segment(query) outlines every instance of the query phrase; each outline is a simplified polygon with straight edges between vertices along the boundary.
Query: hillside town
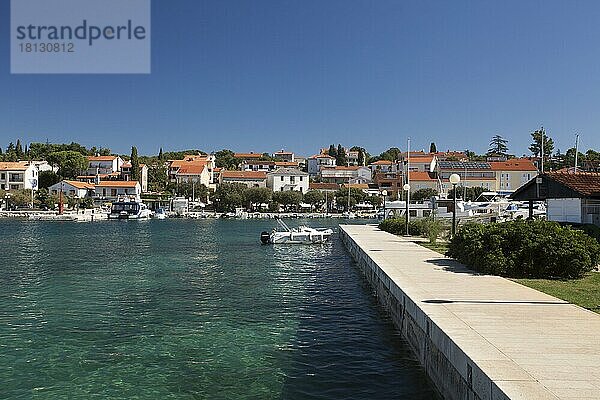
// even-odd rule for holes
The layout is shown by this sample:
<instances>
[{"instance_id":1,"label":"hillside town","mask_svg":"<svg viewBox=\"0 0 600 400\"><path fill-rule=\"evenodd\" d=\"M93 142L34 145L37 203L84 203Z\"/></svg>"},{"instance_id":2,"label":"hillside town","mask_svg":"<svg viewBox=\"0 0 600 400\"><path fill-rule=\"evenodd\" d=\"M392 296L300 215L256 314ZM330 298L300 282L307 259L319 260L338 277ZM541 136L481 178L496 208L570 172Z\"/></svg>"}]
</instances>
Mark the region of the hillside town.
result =
<instances>
[{"instance_id":1,"label":"hillside town","mask_svg":"<svg viewBox=\"0 0 600 400\"><path fill-rule=\"evenodd\" d=\"M172 211L177 205L187 211L194 209L232 212L241 209L248 211L291 211L342 212L363 211L365 216L388 202L391 211L395 201L416 203L436 199L453 199L455 195L461 200L474 202L519 195L522 201L545 200L541 196L524 198L521 191L543 172L548 176L562 174L595 179L600 161L599 154L593 150L578 154L574 161L574 147L565 154L553 153L553 141L540 130L532 133L531 154L518 157L508 153L507 140L497 135L491 138L489 151L483 155L461 150L439 151L433 141L428 150L406 151L393 147L374 157L361 147L328 146L317 149L314 154L307 156L283 149L271 152L223 150L211 153L194 150L178 152L161 152L156 156L140 156L134 146L130 155L112 154L109 149L86 148L76 143L66 144L33 143L23 148L21 142L11 143L3 153L0 165L0 196L4 209L56 209L60 200L73 209L98 207L128 197L144 201L153 210L164 206ZM450 179L454 173L461 181L454 186ZM562 182L569 186L569 178L560 178Z\"/></svg>"}]
</instances>

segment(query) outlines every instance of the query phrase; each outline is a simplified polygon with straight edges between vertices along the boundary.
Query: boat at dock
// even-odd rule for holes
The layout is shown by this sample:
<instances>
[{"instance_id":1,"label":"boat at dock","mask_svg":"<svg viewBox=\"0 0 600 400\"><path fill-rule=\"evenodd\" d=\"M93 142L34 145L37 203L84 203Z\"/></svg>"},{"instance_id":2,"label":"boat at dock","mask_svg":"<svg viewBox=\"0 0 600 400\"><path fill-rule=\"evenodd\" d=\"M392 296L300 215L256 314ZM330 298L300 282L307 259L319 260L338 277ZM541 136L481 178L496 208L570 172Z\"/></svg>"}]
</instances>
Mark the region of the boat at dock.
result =
<instances>
[{"instance_id":1,"label":"boat at dock","mask_svg":"<svg viewBox=\"0 0 600 400\"><path fill-rule=\"evenodd\" d=\"M148 219L152 216L152 212L147 208L147 206L137 199L129 198L131 199L125 199L112 203L110 214L108 216L109 219Z\"/></svg>"},{"instance_id":2,"label":"boat at dock","mask_svg":"<svg viewBox=\"0 0 600 400\"><path fill-rule=\"evenodd\" d=\"M305 226L300 226L296 228L291 228L280 219L277 219L278 225L283 229L279 230L275 229L269 233L265 231L261 233L260 239L263 244L321 244L326 242L333 233L333 229L318 229Z\"/></svg>"}]
</instances>

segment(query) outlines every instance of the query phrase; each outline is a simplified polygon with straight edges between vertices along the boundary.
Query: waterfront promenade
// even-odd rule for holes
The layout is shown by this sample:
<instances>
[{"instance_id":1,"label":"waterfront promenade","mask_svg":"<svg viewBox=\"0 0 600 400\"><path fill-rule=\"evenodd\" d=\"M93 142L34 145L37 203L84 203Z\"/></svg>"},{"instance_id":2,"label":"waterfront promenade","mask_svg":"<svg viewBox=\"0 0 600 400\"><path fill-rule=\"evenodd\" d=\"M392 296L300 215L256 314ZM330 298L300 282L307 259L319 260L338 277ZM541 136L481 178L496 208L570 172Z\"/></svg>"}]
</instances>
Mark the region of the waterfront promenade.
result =
<instances>
[{"instance_id":1,"label":"waterfront promenade","mask_svg":"<svg viewBox=\"0 0 600 400\"><path fill-rule=\"evenodd\" d=\"M442 394L447 398L514 399L600 399L600 315L503 278L477 274L457 262L407 240L381 231L374 226L340 225L340 235L367 278L374 287L380 301L389 312Z\"/></svg>"}]
</instances>

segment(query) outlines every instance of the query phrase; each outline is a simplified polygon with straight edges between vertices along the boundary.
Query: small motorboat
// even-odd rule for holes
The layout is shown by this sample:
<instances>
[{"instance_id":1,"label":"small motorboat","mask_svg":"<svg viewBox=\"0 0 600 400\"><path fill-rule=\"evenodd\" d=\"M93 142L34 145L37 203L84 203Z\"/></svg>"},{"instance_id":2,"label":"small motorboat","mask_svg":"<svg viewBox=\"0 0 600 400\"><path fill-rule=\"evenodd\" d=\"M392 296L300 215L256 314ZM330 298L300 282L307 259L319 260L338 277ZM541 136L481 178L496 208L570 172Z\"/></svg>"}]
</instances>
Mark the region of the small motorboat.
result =
<instances>
[{"instance_id":1,"label":"small motorboat","mask_svg":"<svg viewBox=\"0 0 600 400\"><path fill-rule=\"evenodd\" d=\"M153 217L156 219L165 219L168 217L164 208L158 208L154 214Z\"/></svg>"},{"instance_id":2,"label":"small motorboat","mask_svg":"<svg viewBox=\"0 0 600 400\"><path fill-rule=\"evenodd\" d=\"M296 228L289 228L281 219L277 219L277 221L282 230L275 229L269 233L270 232L262 231L260 238L263 244L318 244L325 243L333 233L333 229L317 229L304 226L300 226Z\"/></svg>"}]
</instances>

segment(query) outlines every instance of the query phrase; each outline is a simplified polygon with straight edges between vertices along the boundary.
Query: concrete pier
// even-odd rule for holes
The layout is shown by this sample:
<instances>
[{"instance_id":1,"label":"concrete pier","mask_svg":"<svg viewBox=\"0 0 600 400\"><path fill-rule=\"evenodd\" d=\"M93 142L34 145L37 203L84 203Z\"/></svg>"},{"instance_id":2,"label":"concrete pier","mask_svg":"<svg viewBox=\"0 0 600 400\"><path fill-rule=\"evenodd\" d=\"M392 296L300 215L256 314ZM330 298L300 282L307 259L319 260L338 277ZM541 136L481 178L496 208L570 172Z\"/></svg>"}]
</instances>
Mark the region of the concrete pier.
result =
<instances>
[{"instance_id":1,"label":"concrete pier","mask_svg":"<svg viewBox=\"0 0 600 400\"><path fill-rule=\"evenodd\" d=\"M560 399L564 400L600 399L600 315L503 278L477 274L457 262L409 241L381 231L374 226L340 225L340 236L375 291L380 302L389 312L395 324L407 340L434 383L446 399L536 399Z\"/></svg>"}]
</instances>

